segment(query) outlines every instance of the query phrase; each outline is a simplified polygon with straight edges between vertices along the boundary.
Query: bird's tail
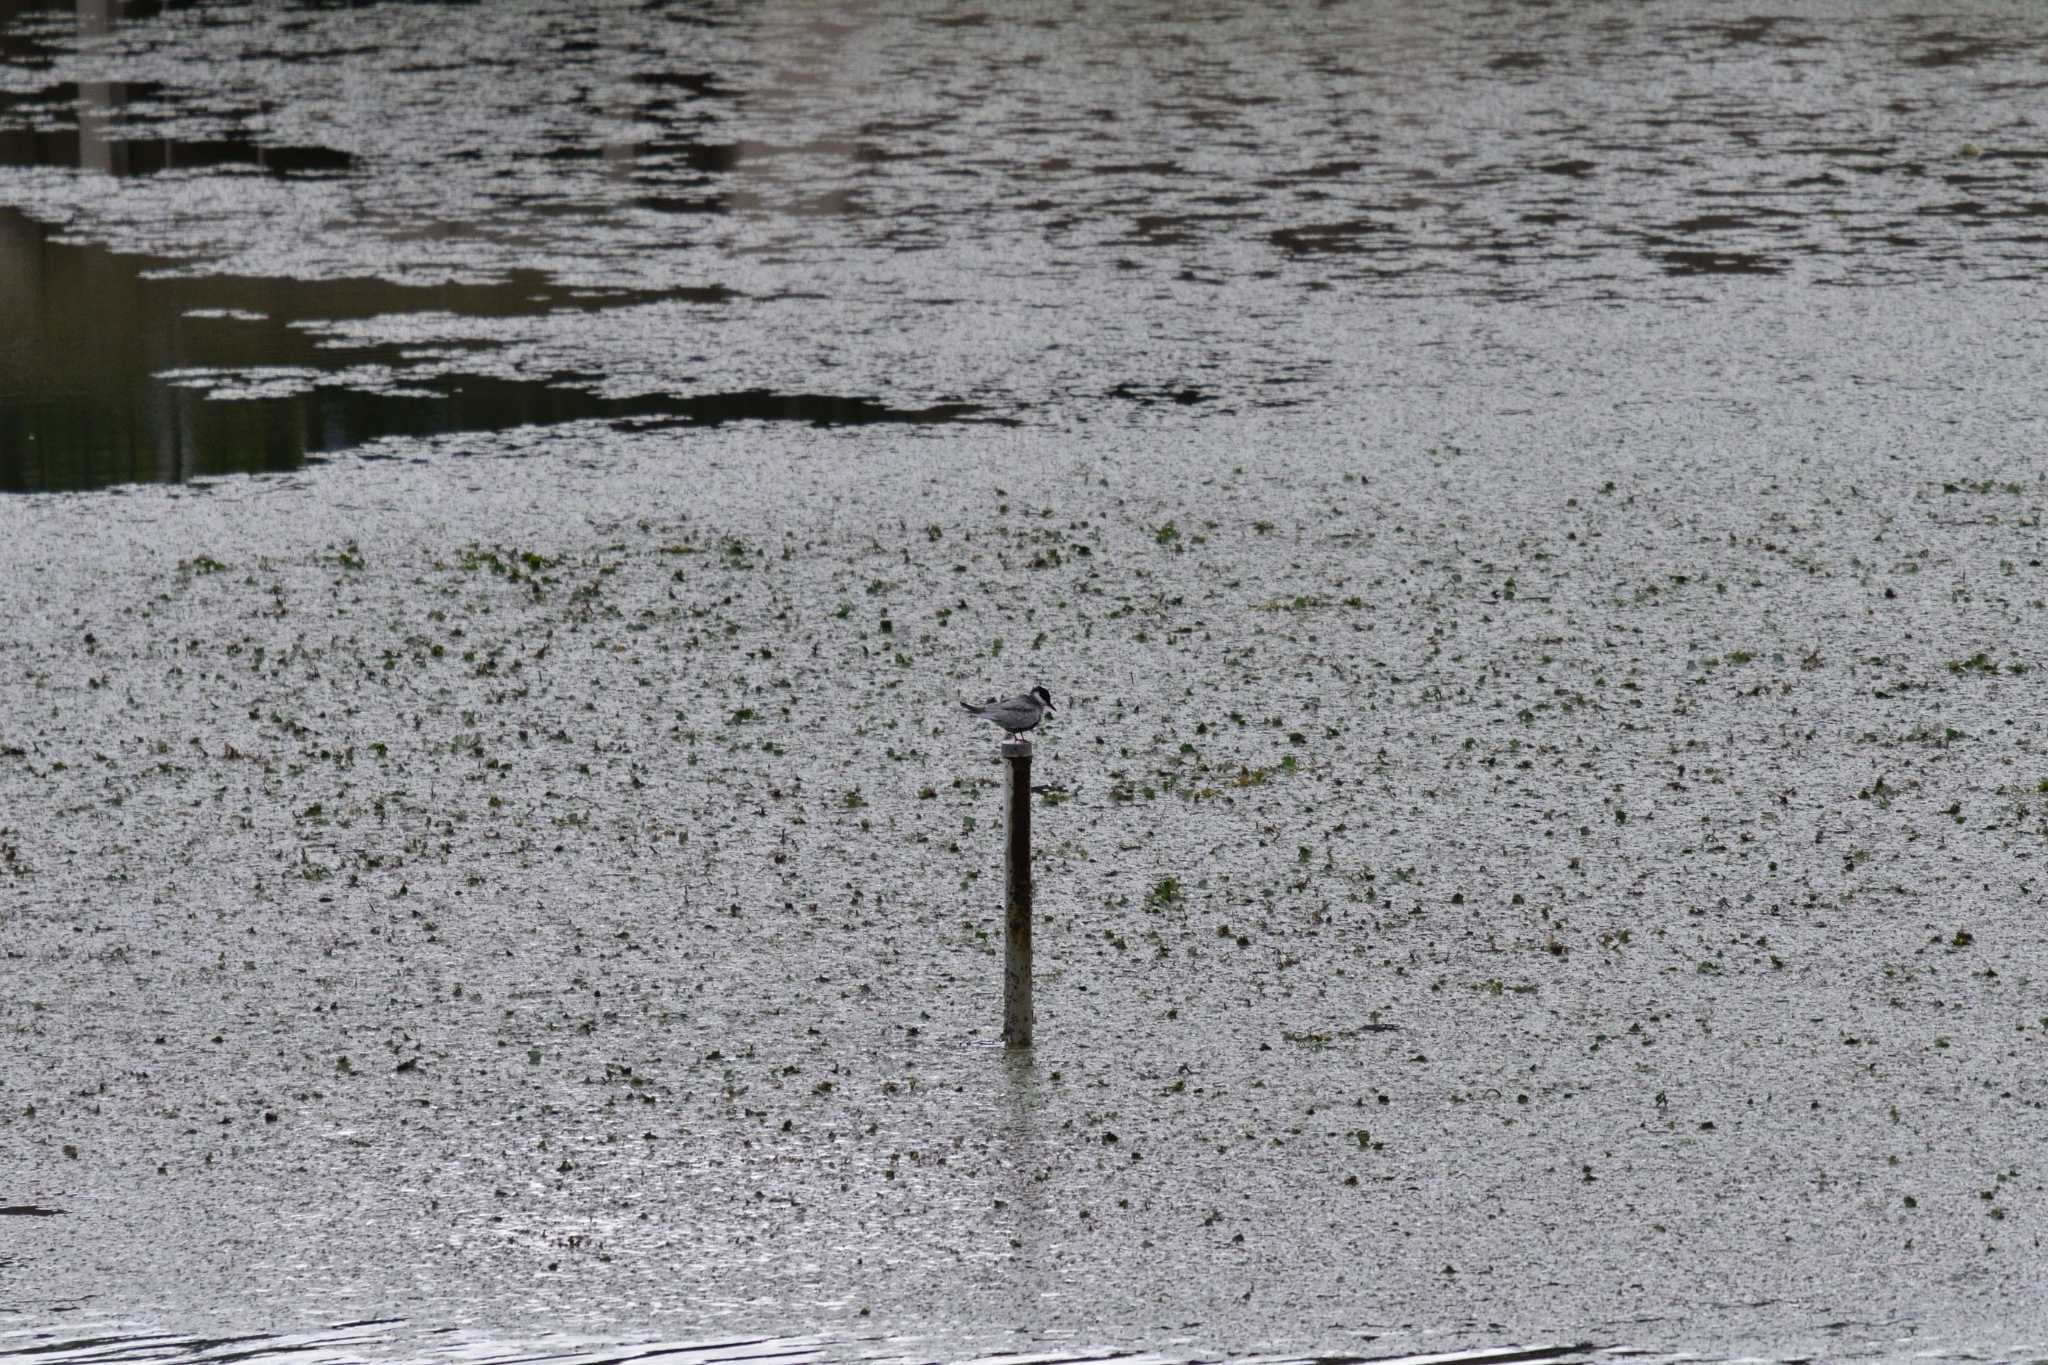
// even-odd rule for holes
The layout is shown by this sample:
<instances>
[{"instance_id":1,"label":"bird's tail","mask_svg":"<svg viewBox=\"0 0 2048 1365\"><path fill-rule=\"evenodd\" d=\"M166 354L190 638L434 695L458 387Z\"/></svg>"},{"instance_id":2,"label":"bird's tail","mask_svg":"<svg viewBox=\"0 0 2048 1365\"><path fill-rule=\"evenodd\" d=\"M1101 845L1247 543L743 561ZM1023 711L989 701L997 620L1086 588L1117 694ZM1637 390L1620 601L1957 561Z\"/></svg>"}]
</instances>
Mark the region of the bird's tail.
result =
<instances>
[{"instance_id":1,"label":"bird's tail","mask_svg":"<svg viewBox=\"0 0 2048 1365\"><path fill-rule=\"evenodd\" d=\"M962 704L965 710L971 714L979 714L983 708L977 704L963 702Z\"/></svg>"}]
</instances>

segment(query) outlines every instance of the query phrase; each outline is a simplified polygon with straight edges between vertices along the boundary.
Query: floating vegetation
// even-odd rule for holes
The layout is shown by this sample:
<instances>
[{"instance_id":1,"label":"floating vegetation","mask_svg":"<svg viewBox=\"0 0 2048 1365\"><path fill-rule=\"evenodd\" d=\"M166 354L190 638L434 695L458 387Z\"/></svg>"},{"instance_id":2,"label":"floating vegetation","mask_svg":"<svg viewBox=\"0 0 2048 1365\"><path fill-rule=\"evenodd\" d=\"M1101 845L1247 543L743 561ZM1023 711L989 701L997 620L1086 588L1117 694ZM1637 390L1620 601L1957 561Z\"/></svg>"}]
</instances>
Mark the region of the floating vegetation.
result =
<instances>
[{"instance_id":1,"label":"floating vegetation","mask_svg":"<svg viewBox=\"0 0 2048 1365\"><path fill-rule=\"evenodd\" d=\"M527 434L518 451L309 470L242 500L186 492L0 505L17 609L0 686L0 884L7 888L4 1133L25 1191L152 1189L152 1208L274 1227L280 1172L308 1207L353 1208L372 1190L378 1260L302 1237L294 1267L406 1311L487 1261L524 1297L557 1278L598 1305L687 1301L737 1332L751 1304L874 1304L877 1318L954 1305L1010 1322L1011 1263L1088 1265L1104 1293L1032 1302L1031 1313L1155 1312L1149 1280L1191 1265L1275 1321L1325 1321L1369 1265L1390 1322L1441 1314L1444 1263L1478 1284L1474 1229L1542 1224L1541 1249L1608 1239L1675 1301L1710 1280L1718 1302L1765 1303L1788 1272L1835 1284L1842 1240L2023 1303L2045 1201L2028 1164L2042 1105L2029 1060L2048 1040L2025 954L2048 891L2048 723L2025 695L2044 615L2034 474L1981 463L1939 497L1945 455L1750 457L1757 420L1671 390L1653 419L1583 365L1602 402L1593 439L1567 449L1557 417L1492 412L1416 440L1383 414L1337 431L1275 419L1256 458L1211 404L1203 441L950 432L948 449L801 429ZM1007 813L994 737L958 706L1044 679L1062 710L1032 735L1039 1053L1006 1063L996 1039ZM1731 1245L1701 1218L1738 1187L1791 1229L1829 1227L1701 1281L1693 1250ZM76 1302L155 1272L141 1251L101 1242L33 1269ZM1590 1316L1570 1258L1526 1268ZM1621 309L1590 320L1602 345L1644 335ZM1265 1277L1280 1235L1286 1263L1332 1274ZM211 1293L210 1246L180 1261ZM1598 1320L1642 1313L1625 1293Z\"/></svg>"}]
</instances>

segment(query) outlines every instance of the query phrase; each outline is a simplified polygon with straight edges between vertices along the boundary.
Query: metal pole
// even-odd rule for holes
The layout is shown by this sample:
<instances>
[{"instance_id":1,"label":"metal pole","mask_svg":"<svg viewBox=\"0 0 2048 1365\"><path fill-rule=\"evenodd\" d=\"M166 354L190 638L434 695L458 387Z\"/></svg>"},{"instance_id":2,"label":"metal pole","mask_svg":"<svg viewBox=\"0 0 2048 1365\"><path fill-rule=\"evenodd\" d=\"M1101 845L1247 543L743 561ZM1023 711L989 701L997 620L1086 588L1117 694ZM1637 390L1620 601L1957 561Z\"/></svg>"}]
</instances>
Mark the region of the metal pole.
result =
<instances>
[{"instance_id":1,"label":"metal pole","mask_svg":"<svg viewBox=\"0 0 2048 1365\"><path fill-rule=\"evenodd\" d=\"M1009 767L1005 869L1005 949L1003 1045L1010 1048L1028 1048L1032 1045L1033 1023L1032 984L1032 895L1030 817L1030 773L1032 746L1028 740L1014 739L1002 743L1001 752Z\"/></svg>"}]
</instances>

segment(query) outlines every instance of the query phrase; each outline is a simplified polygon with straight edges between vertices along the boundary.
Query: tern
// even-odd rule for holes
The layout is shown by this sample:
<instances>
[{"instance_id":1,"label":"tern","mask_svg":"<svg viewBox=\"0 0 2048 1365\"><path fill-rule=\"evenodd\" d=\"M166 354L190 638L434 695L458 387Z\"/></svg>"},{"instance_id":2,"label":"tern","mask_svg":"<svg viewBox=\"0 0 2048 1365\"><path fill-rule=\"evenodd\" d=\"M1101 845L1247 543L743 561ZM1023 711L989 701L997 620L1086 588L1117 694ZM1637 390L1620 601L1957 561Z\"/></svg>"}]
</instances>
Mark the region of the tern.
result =
<instances>
[{"instance_id":1,"label":"tern","mask_svg":"<svg viewBox=\"0 0 2048 1365\"><path fill-rule=\"evenodd\" d=\"M1000 701L992 701L984 705L962 703L970 714L992 722L1010 734L1019 734L1037 727L1045 715L1055 712L1050 692L1041 685L1028 692Z\"/></svg>"}]
</instances>

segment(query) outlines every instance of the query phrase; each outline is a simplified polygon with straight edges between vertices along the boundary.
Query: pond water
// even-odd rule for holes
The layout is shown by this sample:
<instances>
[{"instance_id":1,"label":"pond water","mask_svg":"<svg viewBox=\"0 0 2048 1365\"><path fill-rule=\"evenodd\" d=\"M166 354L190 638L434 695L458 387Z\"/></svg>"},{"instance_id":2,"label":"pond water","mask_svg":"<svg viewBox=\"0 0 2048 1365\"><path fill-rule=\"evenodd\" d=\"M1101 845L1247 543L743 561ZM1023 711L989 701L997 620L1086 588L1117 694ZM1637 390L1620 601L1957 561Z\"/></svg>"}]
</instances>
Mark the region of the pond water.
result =
<instances>
[{"instance_id":1,"label":"pond water","mask_svg":"<svg viewBox=\"0 0 2048 1365\"><path fill-rule=\"evenodd\" d=\"M1236 1360L2037 1357L2048 1342L2040 859L2048 854L2042 367L2048 17L2036 4L1827 4L1749 16L1690 4L558 3L0 3L0 491L0 1251L0 1356L84 1360ZM1039 1044L1022 1058L995 1047L1002 827L989 739L959 705L1041 682L1061 708L1038 734Z\"/></svg>"},{"instance_id":2,"label":"pond water","mask_svg":"<svg viewBox=\"0 0 2048 1365\"><path fill-rule=\"evenodd\" d=\"M1684 5L1071 6L617 4L64 6L15 2L1 8L0 307L12 321L0 359L0 488L16 491L277 468L388 436L650 413L830 422L999 416L1050 423L1110 419L1162 402L1221 412L1321 401L1343 382L1326 329L1444 297L1682 309L1721 297L1729 281L1776 292L2031 280L2048 233L2039 109L2044 18L2025 3L1927 12L1902 4L1735 18Z\"/></svg>"},{"instance_id":3,"label":"pond water","mask_svg":"<svg viewBox=\"0 0 2048 1365\"><path fill-rule=\"evenodd\" d=\"M641 1360L679 1365L737 1365L741 1362L771 1362L775 1365L916 1365L930 1359L917 1342L874 1337L838 1340L810 1337L755 1338L712 1341L616 1343L554 1335L521 1341L490 1340L454 1330L420 1332L397 1320L347 1323L304 1333L213 1338L131 1333L116 1327L84 1331L0 1332L0 1357L31 1359L53 1365L197 1365L201 1362L276 1362L280 1365L358 1365L362 1362L403 1359L465 1365L624 1365ZM1619 1359L1656 1364L1648 1353L1617 1354L1567 1346L1442 1352L1421 1356L1374 1356L1374 1365L1519 1365L1540 1362L1570 1365ZM1174 1365L1187 1357L1129 1351L1095 1351L1072 1348L1011 1351L985 1358L985 1365ZM1267 1356L1246 1365L1364 1365L1366 1357Z\"/></svg>"},{"instance_id":4,"label":"pond water","mask_svg":"<svg viewBox=\"0 0 2048 1365\"><path fill-rule=\"evenodd\" d=\"M591 314L590 324L636 297L629 291L563 291L529 270L494 285L405 286L368 279L308 281L170 275L168 262L52 240L50 230L11 210L0 210L0 235L38 264L34 292L13 315L26 321L8 345L5 492L81 489L126 482L293 469L323 453L353 449L382 437L496 429L606 417L639 426L712 425L740 419L830 424L973 421L980 409L964 402L900 411L870 399L761 391L603 397L569 373L525 380L463 369L498 347L488 342L436 347L322 336L307 320L337 323L415 316L424 309L450 316L505 319L558 310Z\"/></svg>"}]
</instances>

